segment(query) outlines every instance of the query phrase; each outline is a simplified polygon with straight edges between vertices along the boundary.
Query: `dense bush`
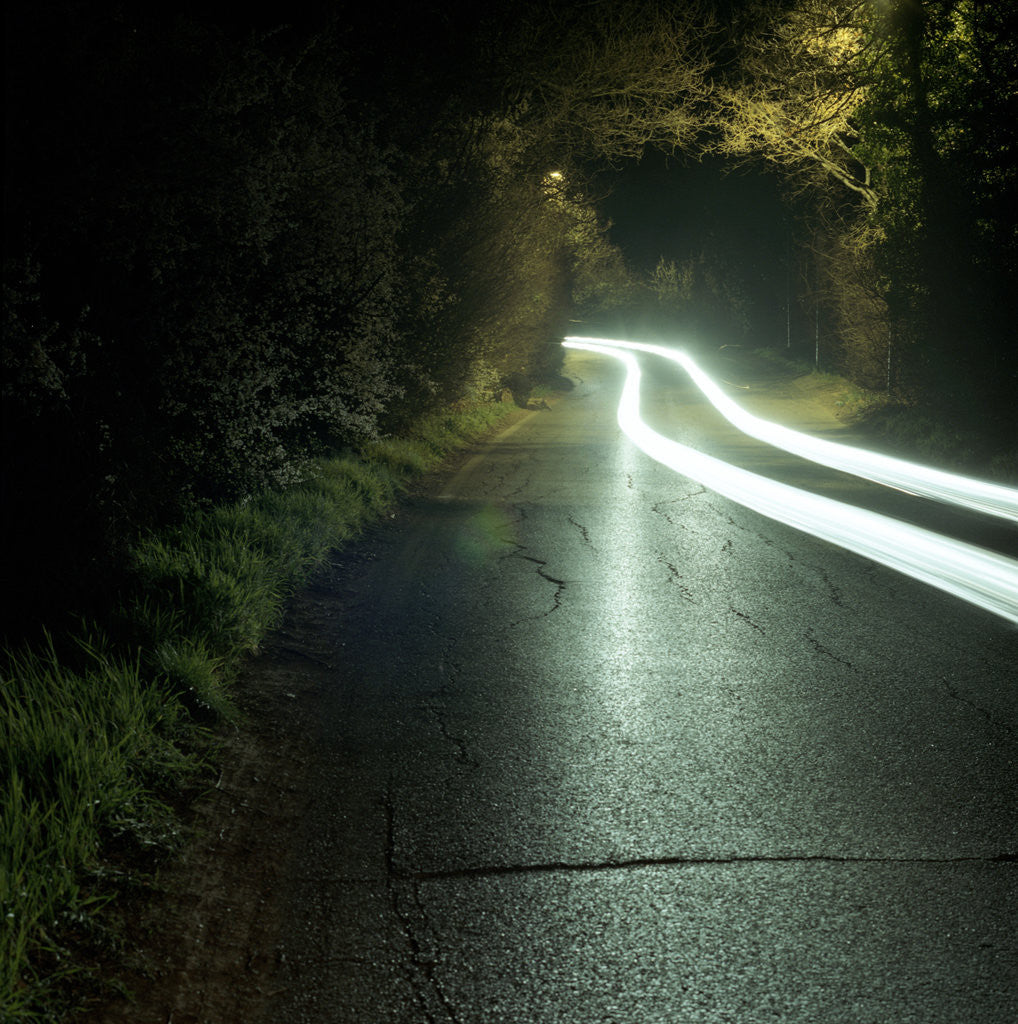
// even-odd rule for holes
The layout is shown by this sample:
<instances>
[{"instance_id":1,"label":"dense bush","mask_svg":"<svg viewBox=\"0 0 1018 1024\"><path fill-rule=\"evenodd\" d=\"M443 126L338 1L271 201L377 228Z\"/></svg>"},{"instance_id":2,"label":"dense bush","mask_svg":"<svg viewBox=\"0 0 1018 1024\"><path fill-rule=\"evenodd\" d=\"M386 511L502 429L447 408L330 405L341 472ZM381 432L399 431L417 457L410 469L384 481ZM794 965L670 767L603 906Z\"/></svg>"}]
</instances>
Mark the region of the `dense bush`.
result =
<instances>
[{"instance_id":1,"label":"dense bush","mask_svg":"<svg viewBox=\"0 0 1018 1024\"><path fill-rule=\"evenodd\" d=\"M76 123L37 132L11 184L23 213L17 236L40 254L41 269L15 286L22 297L31 283L42 297L42 310L59 309L42 340L17 309L21 348L52 349L64 358L64 391L79 420L103 434L98 458L112 498L133 513L177 503L181 495L222 498L293 478L316 445L350 443L372 433L377 412L397 394L392 378L394 242L401 215L399 187L369 127L353 118L324 42L297 55L230 41L210 30L173 30L156 19L139 25L116 23L94 53L83 55L71 40L49 35L45 41L62 58L73 53L79 65ZM76 198L74 210L48 210L50 197L37 189L39 164L51 168L49 187ZM46 124L63 95L40 99L23 95L38 84L22 80L20 99ZM36 363L37 383L12 397L23 402L53 379L53 358ZM30 365L23 350L19 362L26 373Z\"/></svg>"},{"instance_id":2,"label":"dense bush","mask_svg":"<svg viewBox=\"0 0 1018 1024\"><path fill-rule=\"evenodd\" d=\"M433 64L380 71L344 24L252 32L208 16L151 9L98 9L68 1L15 11L9 27L7 212L4 259L4 440L5 534L21 539L4 566L5 585L39 593L23 603L27 621L51 618L50 597L74 608L97 600L96 583L114 581L135 528L181 521L197 507L300 481L312 458L405 426L437 405L467 396L497 395L511 375L530 377L557 354L581 250L607 246L580 195L550 196L542 164L496 97L476 95Z\"/></svg>"}]
</instances>

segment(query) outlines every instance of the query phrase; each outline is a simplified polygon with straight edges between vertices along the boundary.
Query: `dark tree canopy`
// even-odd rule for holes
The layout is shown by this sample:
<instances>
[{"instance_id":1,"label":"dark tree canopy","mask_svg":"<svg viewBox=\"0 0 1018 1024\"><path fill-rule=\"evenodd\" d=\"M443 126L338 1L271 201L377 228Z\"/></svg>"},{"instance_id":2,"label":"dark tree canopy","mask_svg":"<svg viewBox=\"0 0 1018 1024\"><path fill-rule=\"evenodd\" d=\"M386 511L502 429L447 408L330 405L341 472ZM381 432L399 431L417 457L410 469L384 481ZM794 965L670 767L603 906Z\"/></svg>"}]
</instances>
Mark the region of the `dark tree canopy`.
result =
<instances>
[{"instance_id":1,"label":"dark tree canopy","mask_svg":"<svg viewBox=\"0 0 1018 1024\"><path fill-rule=\"evenodd\" d=\"M573 278L605 243L578 193L550 198L532 141L508 115L491 56L508 24L497 11L456 19L441 5L420 5L384 20L376 4L357 24L326 3L297 10L286 24L195 5L102 6L66 2L8 10L4 273L4 476L6 533L23 537L24 562L7 567L8 580L33 576L45 537L67 539L53 558L70 586L107 571L100 563L145 524L180 517L194 502L229 500L298 478L314 454L354 446L443 402L498 390L509 376L540 373L566 321ZM423 50L419 40L443 24L438 44ZM63 520L68 502L79 510L72 525Z\"/></svg>"}]
</instances>

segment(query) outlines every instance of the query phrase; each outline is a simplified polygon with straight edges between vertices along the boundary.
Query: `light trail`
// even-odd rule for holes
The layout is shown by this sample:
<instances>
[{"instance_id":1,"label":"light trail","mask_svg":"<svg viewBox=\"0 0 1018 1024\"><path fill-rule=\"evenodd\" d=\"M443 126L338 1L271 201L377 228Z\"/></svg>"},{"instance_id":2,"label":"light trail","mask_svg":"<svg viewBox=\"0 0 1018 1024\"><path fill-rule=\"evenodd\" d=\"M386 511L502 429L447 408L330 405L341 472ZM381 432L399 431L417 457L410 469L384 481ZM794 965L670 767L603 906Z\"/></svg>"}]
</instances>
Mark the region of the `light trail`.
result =
<instances>
[{"instance_id":1,"label":"light trail","mask_svg":"<svg viewBox=\"0 0 1018 1024\"><path fill-rule=\"evenodd\" d=\"M752 437L823 465L940 502L961 506L1018 523L1018 489L955 474L885 455L813 437L760 418L744 410L724 393L697 365L686 353L661 346L620 340L571 336L565 342L585 342L657 355L681 366L717 410L736 427Z\"/></svg>"},{"instance_id":2,"label":"light trail","mask_svg":"<svg viewBox=\"0 0 1018 1024\"><path fill-rule=\"evenodd\" d=\"M628 371L618 409L618 424L636 445L655 460L721 494L771 518L883 564L983 608L1018 624L1018 562L994 553L879 514L784 484L739 468L664 437L645 423L640 414L641 371L635 355L612 343L594 339L569 338L564 346L608 355L622 362Z\"/></svg>"}]
</instances>

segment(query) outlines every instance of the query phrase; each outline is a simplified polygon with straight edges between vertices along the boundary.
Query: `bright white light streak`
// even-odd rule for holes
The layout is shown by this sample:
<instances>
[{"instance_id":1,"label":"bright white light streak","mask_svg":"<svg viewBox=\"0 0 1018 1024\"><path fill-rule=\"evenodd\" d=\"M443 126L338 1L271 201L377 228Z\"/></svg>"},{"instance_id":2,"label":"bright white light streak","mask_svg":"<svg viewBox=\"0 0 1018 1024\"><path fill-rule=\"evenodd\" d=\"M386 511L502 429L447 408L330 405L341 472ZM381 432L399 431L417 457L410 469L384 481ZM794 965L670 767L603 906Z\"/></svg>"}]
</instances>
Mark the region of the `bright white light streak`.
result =
<instances>
[{"instance_id":1,"label":"bright white light streak","mask_svg":"<svg viewBox=\"0 0 1018 1024\"><path fill-rule=\"evenodd\" d=\"M566 341L585 342L650 353L667 359L681 366L719 412L735 426L750 436L823 465L937 501L962 506L1018 523L1018 489L946 472L927 466L814 437L762 419L744 410L725 394L697 365L686 353L661 346L613 339L570 337Z\"/></svg>"},{"instance_id":2,"label":"bright white light streak","mask_svg":"<svg viewBox=\"0 0 1018 1024\"><path fill-rule=\"evenodd\" d=\"M612 356L624 364L627 374L618 409L618 424L636 445L655 460L725 496L774 519L883 564L979 606L1018 624L1018 562L997 554L882 515L806 491L751 473L664 437L644 422L640 414L640 367L633 353L609 345L575 338L563 342L568 347Z\"/></svg>"}]
</instances>

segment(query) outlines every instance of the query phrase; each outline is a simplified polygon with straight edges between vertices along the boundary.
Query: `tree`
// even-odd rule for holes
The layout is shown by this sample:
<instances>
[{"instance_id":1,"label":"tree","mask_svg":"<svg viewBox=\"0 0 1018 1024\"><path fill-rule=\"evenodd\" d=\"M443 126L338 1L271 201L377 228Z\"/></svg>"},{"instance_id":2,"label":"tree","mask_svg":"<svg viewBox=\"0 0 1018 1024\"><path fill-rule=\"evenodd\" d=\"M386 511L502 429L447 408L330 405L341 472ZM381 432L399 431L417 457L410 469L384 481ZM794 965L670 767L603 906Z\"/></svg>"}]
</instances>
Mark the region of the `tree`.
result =
<instances>
[{"instance_id":1,"label":"tree","mask_svg":"<svg viewBox=\"0 0 1018 1024\"><path fill-rule=\"evenodd\" d=\"M408 385L416 399L399 410L407 413L436 393L447 400L458 398L463 385L482 372L504 385L510 376L524 377L548 368L567 324L573 283L584 272L589 285L592 264L608 265L613 252L568 163L562 171L534 173L531 166L532 153L511 116L488 116L446 124L438 147L414 154L422 170L415 173L413 211L402 246L409 259L407 321L402 327L408 363L420 369L416 383Z\"/></svg>"},{"instance_id":2,"label":"tree","mask_svg":"<svg viewBox=\"0 0 1018 1024\"><path fill-rule=\"evenodd\" d=\"M678 5L650 0L620 0L614 3L552 7L541 4L524 9L518 32L504 50L499 69L507 105L543 159L553 162L568 153L573 159L639 157L647 145L670 149L696 148L703 125L703 109L711 94L711 44L721 36L721 28L706 6L695 2Z\"/></svg>"},{"instance_id":3,"label":"tree","mask_svg":"<svg viewBox=\"0 0 1018 1024\"><path fill-rule=\"evenodd\" d=\"M694 257L677 262L661 258L650 276L649 287L661 314L671 320L673 326L679 326L688 331L732 339L743 338L749 326L748 303L741 275L736 268L717 251L708 247Z\"/></svg>"},{"instance_id":4,"label":"tree","mask_svg":"<svg viewBox=\"0 0 1018 1024\"><path fill-rule=\"evenodd\" d=\"M720 153L737 158L757 157L777 165L800 189L825 188L832 182L858 196L868 207L876 206L877 194L871 182L869 169L861 162L854 148L859 139L856 113L866 94L865 63L880 44L862 29L863 4L857 0L803 0L775 16L773 9L757 8L754 14L763 24L744 38L736 74L730 75L718 86L717 118Z\"/></svg>"},{"instance_id":5,"label":"tree","mask_svg":"<svg viewBox=\"0 0 1018 1024\"><path fill-rule=\"evenodd\" d=\"M924 382L961 413L993 410L1015 430L1014 408L1018 399L1018 364L1011 339L1010 305L1018 279L1018 222L1015 211L1018 95L1014 89L1018 20L1009 6L980 3L975 0L942 0L938 2L912 2L874 16L871 30L885 41L877 57L868 64L869 91L860 112L860 155L873 164L882 199L871 220L884 234L877 257L894 317L918 333L916 349Z\"/></svg>"},{"instance_id":6,"label":"tree","mask_svg":"<svg viewBox=\"0 0 1018 1024\"><path fill-rule=\"evenodd\" d=\"M1007 297L1015 287L1015 156L1015 17L1008 7L969 0L910 0L878 5L847 0L799 0L770 13L757 7L758 28L748 37L737 77L732 75L720 90L723 101L718 111L722 150L736 158L758 157L782 166L793 189L810 200L814 218L824 222L826 290L842 324L847 367L873 369L875 352L890 345L897 354L898 377L953 407L955 416L994 407L1001 418L1014 406L1017 387L1014 347L1007 341Z\"/></svg>"}]
</instances>

